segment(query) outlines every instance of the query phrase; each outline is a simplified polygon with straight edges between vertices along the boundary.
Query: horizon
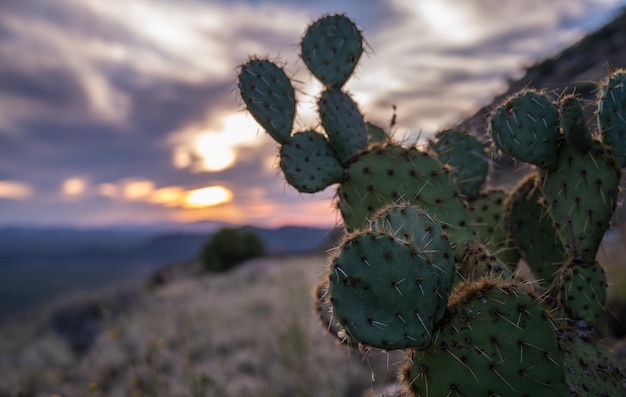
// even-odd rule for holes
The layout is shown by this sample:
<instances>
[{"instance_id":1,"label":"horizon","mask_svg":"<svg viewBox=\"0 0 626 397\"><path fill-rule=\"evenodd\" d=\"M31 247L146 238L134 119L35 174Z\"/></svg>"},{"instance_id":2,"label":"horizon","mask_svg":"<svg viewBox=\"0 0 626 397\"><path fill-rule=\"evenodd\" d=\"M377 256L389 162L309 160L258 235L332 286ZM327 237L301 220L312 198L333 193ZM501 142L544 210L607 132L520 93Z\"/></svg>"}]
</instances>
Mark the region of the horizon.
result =
<instances>
[{"instance_id":1,"label":"horizon","mask_svg":"<svg viewBox=\"0 0 626 397\"><path fill-rule=\"evenodd\" d=\"M520 78L526 67L560 51L612 20L626 5L626 0L529 1L525 2L484 0L460 3L454 0L344 2L268 1L252 0L231 2L192 0L176 3L129 0L122 6L99 0L62 0L38 6L28 1L6 4L0 17L0 70L5 77L0 84L0 226L107 228L123 225L193 224L199 222L218 222L259 227L304 226L330 228L340 224L340 217L332 202L335 185L315 195L301 194L287 184L277 168L277 146L243 109L235 84L238 66L252 56L267 56L286 65L287 74L297 80L300 101L295 130L317 125L314 102L321 85L308 75L299 57L298 43L307 26L324 13L346 12L362 28L368 47L347 87L369 120L386 127L397 106L397 123L392 132L397 140L414 143L469 116L507 88L507 79Z\"/></svg>"}]
</instances>

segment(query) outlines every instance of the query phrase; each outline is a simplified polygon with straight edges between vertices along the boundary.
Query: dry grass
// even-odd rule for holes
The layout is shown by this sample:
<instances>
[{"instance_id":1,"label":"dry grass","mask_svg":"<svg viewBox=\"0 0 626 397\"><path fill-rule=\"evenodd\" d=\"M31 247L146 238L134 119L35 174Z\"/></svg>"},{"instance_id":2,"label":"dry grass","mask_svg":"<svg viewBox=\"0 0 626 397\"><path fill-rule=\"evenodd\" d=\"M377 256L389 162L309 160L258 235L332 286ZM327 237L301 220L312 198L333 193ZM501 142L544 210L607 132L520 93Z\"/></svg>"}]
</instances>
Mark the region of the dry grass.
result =
<instances>
[{"instance_id":1,"label":"dry grass","mask_svg":"<svg viewBox=\"0 0 626 397\"><path fill-rule=\"evenodd\" d=\"M338 346L334 338L327 334L311 311L310 290L324 268L325 257L315 256L255 260L227 274L207 275L193 279L185 279L139 295L138 300L118 314L105 317L90 347L82 354L76 354L61 336L49 327L50 315L63 308L58 305L24 321L17 322L0 330L0 397L11 396L95 396L213 396L217 397L246 396L264 397L297 396L315 397L374 396L372 389L395 377L395 363L403 358L401 354L388 356L378 352L363 361L360 353ZM626 280L622 271L626 253L626 232L612 241L606 241L598 258L605 268L611 284L609 290L610 300L626 302ZM82 304L84 298L76 298L65 304Z\"/></svg>"},{"instance_id":2,"label":"dry grass","mask_svg":"<svg viewBox=\"0 0 626 397\"><path fill-rule=\"evenodd\" d=\"M376 373L381 382L393 374L386 368L386 358L381 353L364 362L359 353L338 347L334 339L323 330L311 310L310 289L324 267L322 256L256 260L226 275L209 275L196 279L183 280L145 294L140 302L117 316L108 319L87 351L80 355L73 353L64 340L47 327L43 318L36 318L27 324L21 322L5 328L0 334L0 396L217 396L273 396L358 396L373 385L372 374Z\"/></svg>"}]
</instances>

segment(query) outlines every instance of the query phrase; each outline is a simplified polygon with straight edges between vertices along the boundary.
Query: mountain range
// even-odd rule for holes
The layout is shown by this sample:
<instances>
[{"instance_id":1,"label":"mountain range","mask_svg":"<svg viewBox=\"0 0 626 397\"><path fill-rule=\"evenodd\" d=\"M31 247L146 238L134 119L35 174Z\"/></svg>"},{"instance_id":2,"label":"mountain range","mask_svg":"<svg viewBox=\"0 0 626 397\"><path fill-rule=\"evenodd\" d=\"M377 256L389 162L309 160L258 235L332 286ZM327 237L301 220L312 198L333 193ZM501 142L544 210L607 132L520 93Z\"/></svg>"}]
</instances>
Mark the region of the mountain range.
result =
<instances>
[{"instance_id":1,"label":"mountain range","mask_svg":"<svg viewBox=\"0 0 626 397\"><path fill-rule=\"evenodd\" d=\"M202 245L217 230L231 225L214 222L202 222L194 224L166 224L143 226L118 226L107 228L87 229L67 227L45 227L9 226L0 228L0 323L68 294L89 291L122 282L128 284L139 282L165 266L195 259ZM329 235L329 229L294 226L267 228L243 226L261 237L269 255L297 254L314 251L325 245Z\"/></svg>"}]
</instances>

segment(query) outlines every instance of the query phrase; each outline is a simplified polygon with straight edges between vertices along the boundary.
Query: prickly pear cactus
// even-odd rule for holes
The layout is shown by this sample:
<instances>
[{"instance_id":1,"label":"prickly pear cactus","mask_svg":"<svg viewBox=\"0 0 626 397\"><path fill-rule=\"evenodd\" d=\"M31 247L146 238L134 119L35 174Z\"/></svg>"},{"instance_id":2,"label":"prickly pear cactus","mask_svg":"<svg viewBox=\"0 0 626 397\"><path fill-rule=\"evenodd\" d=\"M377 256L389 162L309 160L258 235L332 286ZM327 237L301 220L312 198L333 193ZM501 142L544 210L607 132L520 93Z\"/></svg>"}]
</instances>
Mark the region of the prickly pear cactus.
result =
<instances>
[{"instance_id":1,"label":"prickly pear cactus","mask_svg":"<svg viewBox=\"0 0 626 397\"><path fill-rule=\"evenodd\" d=\"M345 162L358 152L365 149L368 143L368 135L366 125L364 119L357 106L349 95L338 89L330 89L323 92L318 102L320 117L323 126L333 147L334 147L341 162Z\"/></svg>"},{"instance_id":2,"label":"prickly pear cactus","mask_svg":"<svg viewBox=\"0 0 626 397\"><path fill-rule=\"evenodd\" d=\"M295 115L296 106L295 93L290 81L283 69L268 60L255 59L249 61L241 67L239 75L239 87L242 98L248 109L258 123L279 143L286 143L291 133Z\"/></svg>"},{"instance_id":3,"label":"prickly pear cactus","mask_svg":"<svg viewBox=\"0 0 626 397\"><path fill-rule=\"evenodd\" d=\"M334 151L325 136L315 131L310 130L297 133L287 139L282 146L280 152L280 167L283 172L288 183L297 188L300 192L313 193L321 191L333 184L341 182L343 178L343 168L337 158Z\"/></svg>"},{"instance_id":4,"label":"prickly pear cactus","mask_svg":"<svg viewBox=\"0 0 626 397\"><path fill-rule=\"evenodd\" d=\"M592 145L591 135L587 127L584 116L582 106L575 95L572 94L564 96L559 102L560 122L560 127L566 140L576 151L583 152L589 151Z\"/></svg>"},{"instance_id":5,"label":"prickly pear cactus","mask_svg":"<svg viewBox=\"0 0 626 397\"><path fill-rule=\"evenodd\" d=\"M545 311L539 298L515 283L483 279L478 281L461 284L450 299L447 314L432 346L425 350L412 352L401 374L404 382L411 396L524 396L566 396L567 390L563 378L563 360L551 318Z\"/></svg>"},{"instance_id":6,"label":"prickly pear cactus","mask_svg":"<svg viewBox=\"0 0 626 397\"><path fill-rule=\"evenodd\" d=\"M620 371L610 353L596 338L590 335L585 336L569 329L559 334L559 344L562 352L565 369L565 381L568 387L569 395L576 397L615 396L621 396L625 395L626 378Z\"/></svg>"},{"instance_id":7,"label":"prickly pear cactus","mask_svg":"<svg viewBox=\"0 0 626 397\"><path fill-rule=\"evenodd\" d=\"M626 164L626 100L624 94L625 71L617 70L602 84L598 101L598 132L592 134L585 122L579 100L571 94L555 101L539 90L525 90L511 97L494 109L487 124L494 148L530 165L530 174L512 192L484 188L489 166L484 143L463 131L449 130L438 133L427 147L400 144L364 118L358 105L343 88L355 69L363 51L362 33L346 15L327 15L310 25L301 42L302 59L311 73L325 86L317 101L321 130L293 131L296 104L293 87L282 67L268 60L253 58L240 68L239 86L246 108L280 146L280 166L288 183L302 193L314 193L338 184L336 201L347 235L330 257L326 275L314 291L315 309L324 327L345 345L362 348L407 349L407 362L399 376L408 396L626 396L626 379L611 356L593 335L605 308L607 280L595 257L617 204L622 165ZM515 266L521 257L532 271L527 281L517 280Z\"/></svg>"},{"instance_id":8,"label":"prickly pear cactus","mask_svg":"<svg viewBox=\"0 0 626 397\"><path fill-rule=\"evenodd\" d=\"M396 240L392 235L376 232L367 232L352 237L342 244L340 254L331 262L329 279L330 283L329 294L334 316L347 333L364 344L388 350L413 347L417 348L427 346L430 342L436 308L437 277L432 266L427 261L424 253L407 242ZM405 299L406 296L420 297L418 299Z\"/></svg>"},{"instance_id":9,"label":"prickly pear cactus","mask_svg":"<svg viewBox=\"0 0 626 397\"><path fill-rule=\"evenodd\" d=\"M623 116L626 114L626 69L621 69L612 73L602 85L600 93L600 98L598 102L598 122L603 143L611 147L615 150L620 167L626 167L626 117Z\"/></svg>"},{"instance_id":10,"label":"prickly pear cactus","mask_svg":"<svg viewBox=\"0 0 626 397\"><path fill-rule=\"evenodd\" d=\"M448 169L435 158L427 153L416 148L404 148L394 144L373 146L353 158L346 168L346 178L338 189L339 207L348 231L354 231L365 226L375 213L389 203L408 202L416 205L430 213L444 224L452 240L457 243L458 248L462 251L462 242L476 239L475 233L470 227L470 218L464 203ZM457 254L462 255L460 250Z\"/></svg>"},{"instance_id":11,"label":"prickly pear cactus","mask_svg":"<svg viewBox=\"0 0 626 397\"><path fill-rule=\"evenodd\" d=\"M321 18L309 27L301 43L301 56L304 62L313 75L328 88L341 88L351 75L359 60L363 51L363 40L361 32L351 20L343 15L330 15Z\"/></svg>"},{"instance_id":12,"label":"prickly pear cactus","mask_svg":"<svg viewBox=\"0 0 626 397\"><path fill-rule=\"evenodd\" d=\"M562 141L558 151L557 164L561 165L556 170L546 170L542 172L541 188L545 208L553 221L556 230L568 254L575 258L580 258L587 263L593 262L603 237L609 226L610 219L617 205L617 197L621 172L611 152L598 141L593 141L589 151L582 153L572 148L566 141Z\"/></svg>"},{"instance_id":13,"label":"prickly pear cactus","mask_svg":"<svg viewBox=\"0 0 626 397\"><path fill-rule=\"evenodd\" d=\"M455 276L454 253L447 234L438 222L433 219L427 212L411 205L394 204L384 208L375 215L371 223L371 228L376 231L383 232L405 241L422 251L425 259L432 267L437 279L437 290L435 298L437 302L433 320L436 324L442 317L445 311L448 298L452 288Z\"/></svg>"},{"instance_id":14,"label":"prickly pear cactus","mask_svg":"<svg viewBox=\"0 0 626 397\"><path fill-rule=\"evenodd\" d=\"M531 174L520 182L509 196L506 206L504 222L510 239L515 246L522 259L526 262L533 274L537 283L544 287L550 286L555 278L566 255L562 244L559 240L550 218L541 203L542 199L538 184L538 175Z\"/></svg>"},{"instance_id":15,"label":"prickly pear cactus","mask_svg":"<svg viewBox=\"0 0 626 397\"><path fill-rule=\"evenodd\" d=\"M450 166L457 186L461 193L467 198L471 200L477 197L487 177L489 169L489 161L486 155L484 145L475 137L466 133L465 131L449 129L439 132L431 144L432 149L436 152L438 158L441 162Z\"/></svg>"},{"instance_id":16,"label":"prickly pear cactus","mask_svg":"<svg viewBox=\"0 0 626 397\"><path fill-rule=\"evenodd\" d=\"M490 133L493 141L501 151L519 160L540 166L544 168L553 169L557 167L557 153L559 118L557 106L551 102L539 92L528 90L515 95L494 111L490 118Z\"/></svg>"},{"instance_id":17,"label":"prickly pear cactus","mask_svg":"<svg viewBox=\"0 0 626 397\"><path fill-rule=\"evenodd\" d=\"M510 268L514 270L520 258L520 253L515 247L512 239L509 235L507 229L504 219L506 209L505 204L508 198L508 193L502 189L488 189L479 193L477 197L472 200L468 200L467 204L472 224L480 239L497 258L506 264Z\"/></svg>"}]
</instances>

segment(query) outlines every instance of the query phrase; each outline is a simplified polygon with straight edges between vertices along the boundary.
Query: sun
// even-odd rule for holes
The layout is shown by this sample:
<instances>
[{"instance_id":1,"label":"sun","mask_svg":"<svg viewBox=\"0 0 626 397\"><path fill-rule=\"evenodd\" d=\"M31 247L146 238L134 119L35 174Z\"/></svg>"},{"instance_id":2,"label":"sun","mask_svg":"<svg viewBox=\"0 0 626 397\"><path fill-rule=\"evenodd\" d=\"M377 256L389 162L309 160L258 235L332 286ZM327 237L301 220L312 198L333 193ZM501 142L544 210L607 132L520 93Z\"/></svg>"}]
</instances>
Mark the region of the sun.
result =
<instances>
[{"instance_id":1,"label":"sun","mask_svg":"<svg viewBox=\"0 0 626 397\"><path fill-rule=\"evenodd\" d=\"M238 159L239 149L243 147L253 147L259 145L265 138L263 134L259 134L259 127L252 117L242 113L223 115L217 125L211 128L206 128L199 126L192 126L178 133L184 137L180 143L175 146L172 155L173 164L178 168L190 168L195 172L218 172L232 167Z\"/></svg>"},{"instance_id":2,"label":"sun","mask_svg":"<svg viewBox=\"0 0 626 397\"><path fill-rule=\"evenodd\" d=\"M228 168L233 165L236 159L235 153L231 147L226 144L223 137L219 134L207 133L198 136L195 143L195 149L201 160L201 166L203 170L210 171L220 171Z\"/></svg>"},{"instance_id":3,"label":"sun","mask_svg":"<svg viewBox=\"0 0 626 397\"><path fill-rule=\"evenodd\" d=\"M231 201L233 197L232 191L222 186L210 186L212 187L207 187L190 191L186 195L183 200L183 203L186 208L201 208L213 206L226 203Z\"/></svg>"}]
</instances>

